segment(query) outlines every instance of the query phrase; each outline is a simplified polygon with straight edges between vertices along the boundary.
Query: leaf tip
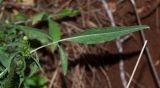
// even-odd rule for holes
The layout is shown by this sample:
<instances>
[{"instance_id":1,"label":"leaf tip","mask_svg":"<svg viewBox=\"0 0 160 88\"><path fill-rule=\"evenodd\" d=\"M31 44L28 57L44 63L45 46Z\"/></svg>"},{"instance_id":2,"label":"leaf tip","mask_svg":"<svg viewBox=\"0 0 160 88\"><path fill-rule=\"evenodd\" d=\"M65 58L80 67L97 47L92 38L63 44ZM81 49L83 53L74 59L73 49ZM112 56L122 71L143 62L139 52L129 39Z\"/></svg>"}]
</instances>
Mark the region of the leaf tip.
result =
<instances>
[{"instance_id":1,"label":"leaf tip","mask_svg":"<svg viewBox=\"0 0 160 88\"><path fill-rule=\"evenodd\" d=\"M62 75L66 76L67 75L67 71L62 73L64 74Z\"/></svg>"},{"instance_id":2,"label":"leaf tip","mask_svg":"<svg viewBox=\"0 0 160 88\"><path fill-rule=\"evenodd\" d=\"M149 29L150 27L146 25L140 25L145 29Z\"/></svg>"}]
</instances>

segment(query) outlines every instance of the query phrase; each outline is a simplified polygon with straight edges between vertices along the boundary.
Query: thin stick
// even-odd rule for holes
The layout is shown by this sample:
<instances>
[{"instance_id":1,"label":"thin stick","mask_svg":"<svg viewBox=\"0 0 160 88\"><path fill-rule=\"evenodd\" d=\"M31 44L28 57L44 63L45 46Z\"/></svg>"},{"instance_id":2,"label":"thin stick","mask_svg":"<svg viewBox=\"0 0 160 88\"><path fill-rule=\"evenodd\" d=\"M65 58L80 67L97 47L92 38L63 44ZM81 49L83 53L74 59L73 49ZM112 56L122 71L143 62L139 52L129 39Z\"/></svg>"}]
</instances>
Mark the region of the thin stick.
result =
<instances>
[{"instance_id":1,"label":"thin stick","mask_svg":"<svg viewBox=\"0 0 160 88\"><path fill-rule=\"evenodd\" d=\"M54 81L56 78L58 71L56 70L53 75L51 81L49 85L49 88L52 88Z\"/></svg>"},{"instance_id":2,"label":"thin stick","mask_svg":"<svg viewBox=\"0 0 160 88\"><path fill-rule=\"evenodd\" d=\"M133 78L132 81L135 85L136 83L137 88L145 88L144 85L143 85ZM127 72L125 72L125 74L129 79L131 77L129 73Z\"/></svg>"},{"instance_id":3,"label":"thin stick","mask_svg":"<svg viewBox=\"0 0 160 88\"><path fill-rule=\"evenodd\" d=\"M126 88L129 88L131 82L135 73L139 63L141 58L146 46L147 42L147 40L146 40L141 51L137 61L133 71L129 81Z\"/></svg>"},{"instance_id":4,"label":"thin stick","mask_svg":"<svg viewBox=\"0 0 160 88\"><path fill-rule=\"evenodd\" d=\"M110 18L110 21L112 26L116 26L112 13L112 12L109 8L108 4L105 0L101 0L107 13L109 18Z\"/></svg>"}]
</instances>

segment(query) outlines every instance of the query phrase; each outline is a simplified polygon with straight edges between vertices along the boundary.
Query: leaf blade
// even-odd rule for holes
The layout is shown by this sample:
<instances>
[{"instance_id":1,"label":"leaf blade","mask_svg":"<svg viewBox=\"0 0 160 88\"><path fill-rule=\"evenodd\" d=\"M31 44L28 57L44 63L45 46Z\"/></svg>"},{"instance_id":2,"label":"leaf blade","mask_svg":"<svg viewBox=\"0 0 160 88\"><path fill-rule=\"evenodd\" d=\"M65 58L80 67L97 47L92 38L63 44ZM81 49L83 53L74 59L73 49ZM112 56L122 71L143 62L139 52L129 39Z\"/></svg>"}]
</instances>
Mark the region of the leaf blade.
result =
<instances>
[{"instance_id":1,"label":"leaf blade","mask_svg":"<svg viewBox=\"0 0 160 88\"><path fill-rule=\"evenodd\" d=\"M79 10L79 9L65 8L67 9L63 9L63 10L59 12L54 15L56 18L56 16L59 17L72 17L77 15L77 13L78 15L80 11Z\"/></svg>"},{"instance_id":2,"label":"leaf blade","mask_svg":"<svg viewBox=\"0 0 160 88\"><path fill-rule=\"evenodd\" d=\"M9 60L9 55L6 53L0 50L0 63L6 68L7 68Z\"/></svg>"},{"instance_id":3,"label":"leaf blade","mask_svg":"<svg viewBox=\"0 0 160 88\"><path fill-rule=\"evenodd\" d=\"M36 14L36 15L32 17L32 25L35 25L36 24L43 19L44 15L45 16L49 14L46 12L42 12L38 14Z\"/></svg>"},{"instance_id":4,"label":"leaf blade","mask_svg":"<svg viewBox=\"0 0 160 88\"><path fill-rule=\"evenodd\" d=\"M58 45L60 55L62 68L63 70L63 74L66 75L67 74L68 66L68 60L66 55L62 47Z\"/></svg>"},{"instance_id":5,"label":"leaf blade","mask_svg":"<svg viewBox=\"0 0 160 88\"><path fill-rule=\"evenodd\" d=\"M50 36L39 29L34 28L26 26L17 26L17 24L15 28L18 30L22 31L31 39L36 39L40 41L41 43L45 43L44 44L49 42L50 39L51 41L51 37Z\"/></svg>"},{"instance_id":6,"label":"leaf blade","mask_svg":"<svg viewBox=\"0 0 160 88\"><path fill-rule=\"evenodd\" d=\"M60 40L61 37L60 26L58 23L50 19L48 19L49 24L48 22L49 30L49 35L51 36L52 40L52 41L56 41Z\"/></svg>"},{"instance_id":7,"label":"leaf blade","mask_svg":"<svg viewBox=\"0 0 160 88\"><path fill-rule=\"evenodd\" d=\"M87 44L92 44L103 43L107 41L110 41L126 34L137 31L147 28L148 28L148 26L142 25L138 26L134 26L126 27L116 27L100 28L96 28L84 31L85 32L81 32L74 35L69 38L65 39L65 41L78 42L78 43Z\"/></svg>"}]
</instances>

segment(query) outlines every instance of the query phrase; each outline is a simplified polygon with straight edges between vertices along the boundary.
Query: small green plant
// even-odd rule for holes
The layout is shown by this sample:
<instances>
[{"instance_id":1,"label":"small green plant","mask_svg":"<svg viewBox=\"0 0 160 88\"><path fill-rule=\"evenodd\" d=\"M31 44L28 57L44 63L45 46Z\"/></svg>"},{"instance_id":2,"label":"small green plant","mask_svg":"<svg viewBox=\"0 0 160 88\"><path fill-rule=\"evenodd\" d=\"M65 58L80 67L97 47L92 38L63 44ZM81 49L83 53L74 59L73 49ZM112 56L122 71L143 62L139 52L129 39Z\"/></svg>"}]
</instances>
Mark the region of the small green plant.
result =
<instances>
[{"instance_id":1,"label":"small green plant","mask_svg":"<svg viewBox=\"0 0 160 88\"><path fill-rule=\"evenodd\" d=\"M22 32L19 32L14 28L7 24L1 24L0 29L1 27L0 38L0 72L0 87L3 88L19 88L23 85L23 81L33 75L37 71L36 69L32 70L31 67L31 66L33 67L42 69L39 64L38 61L39 60L34 58L36 58L35 55L31 55L29 54L30 50L30 46L27 39L26 38ZM25 73L25 71L28 71L28 73Z\"/></svg>"},{"instance_id":2,"label":"small green plant","mask_svg":"<svg viewBox=\"0 0 160 88\"><path fill-rule=\"evenodd\" d=\"M47 80L43 77L38 74L34 74L34 75L27 79L26 79L24 83L25 83L24 86L25 84L25 88L47 88L47 84L46 86L47 82Z\"/></svg>"},{"instance_id":3,"label":"small green plant","mask_svg":"<svg viewBox=\"0 0 160 88\"><path fill-rule=\"evenodd\" d=\"M0 82L1 88L30 88L26 85L33 86L37 86L34 83L38 79L42 77L36 76L38 78L34 78L33 75L38 71L35 69L40 68L42 72L43 70L41 67L37 58L38 58L36 51L40 49L45 47L49 47L53 53L56 48L58 48L60 55L62 68L63 70L63 74L65 75L67 74L68 64L67 56L63 49L63 47L58 43L62 43L67 41L70 42L77 42L83 44L95 44L107 42L129 33L148 28L148 26L142 25L138 26L122 27L116 27L96 28L86 29L85 31L78 33L74 34L68 38L61 39L60 25L54 19L61 18L68 16L71 17L77 15L79 11L77 10L70 9L66 9L54 15L53 15L46 12L41 12L43 13L38 14L32 18L32 23L33 25L37 23L42 20L47 20L48 22L48 28L49 32L47 33L46 33L39 29L30 27L28 26L24 26L11 23L3 24L1 24L0 39L0 73ZM31 39L35 39L41 42L43 45L39 47L34 49L30 46L30 42L29 41L27 41ZM39 86L43 86L47 82L46 81L41 84L41 81L39 85ZM20 16L19 19L22 19L22 16ZM34 81L33 83L33 84L30 82ZM29 73L24 73L27 72Z\"/></svg>"}]
</instances>

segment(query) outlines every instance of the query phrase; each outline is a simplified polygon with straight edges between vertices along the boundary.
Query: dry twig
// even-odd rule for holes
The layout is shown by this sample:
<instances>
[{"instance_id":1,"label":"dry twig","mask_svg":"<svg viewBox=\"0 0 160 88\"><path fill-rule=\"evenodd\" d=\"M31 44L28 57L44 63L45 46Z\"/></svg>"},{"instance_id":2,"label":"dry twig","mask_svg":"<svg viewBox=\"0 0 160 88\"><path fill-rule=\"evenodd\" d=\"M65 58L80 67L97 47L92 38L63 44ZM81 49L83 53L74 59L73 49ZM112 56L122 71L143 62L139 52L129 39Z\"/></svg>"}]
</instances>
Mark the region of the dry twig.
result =
<instances>
[{"instance_id":1,"label":"dry twig","mask_svg":"<svg viewBox=\"0 0 160 88\"><path fill-rule=\"evenodd\" d=\"M137 85L138 88L145 88L144 85L141 84L133 78L132 81L133 83ZM125 74L129 79L131 77L128 72L125 72Z\"/></svg>"},{"instance_id":2,"label":"dry twig","mask_svg":"<svg viewBox=\"0 0 160 88\"><path fill-rule=\"evenodd\" d=\"M122 57L120 55L120 59L121 59L119 64L120 74L121 80L124 87L125 88L126 88L127 82L125 77L124 64ZM110 19L111 24L113 27L116 26L113 15L111 11L108 6L108 4L105 0L101 0L108 15L108 16ZM116 45L119 53L121 54L123 51L122 42L121 44L119 37L116 42Z\"/></svg>"},{"instance_id":3,"label":"dry twig","mask_svg":"<svg viewBox=\"0 0 160 88\"><path fill-rule=\"evenodd\" d=\"M57 75L57 72L59 71L56 70L53 75L49 85L49 88L52 88L53 84L54 81Z\"/></svg>"},{"instance_id":4,"label":"dry twig","mask_svg":"<svg viewBox=\"0 0 160 88\"><path fill-rule=\"evenodd\" d=\"M129 88L131 82L135 73L138 66L143 53L147 43L147 40L146 40L143 46L143 48L142 48L139 56L135 66L131 76L126 88Z\"/></svg>"}]
</instances>

